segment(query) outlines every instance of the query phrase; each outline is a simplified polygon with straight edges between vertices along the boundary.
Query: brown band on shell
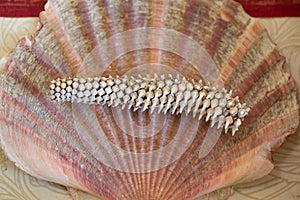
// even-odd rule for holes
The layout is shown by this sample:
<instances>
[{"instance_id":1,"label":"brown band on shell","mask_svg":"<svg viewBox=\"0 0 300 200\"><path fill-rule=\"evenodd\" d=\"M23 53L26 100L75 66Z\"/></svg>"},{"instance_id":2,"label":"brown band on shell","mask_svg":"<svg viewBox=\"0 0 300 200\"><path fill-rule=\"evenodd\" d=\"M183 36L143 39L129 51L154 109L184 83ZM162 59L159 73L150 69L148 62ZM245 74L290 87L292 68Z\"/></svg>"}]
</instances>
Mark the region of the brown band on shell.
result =
<instances>
[{"instance_id":1,"label":"brown band on shell","mask_svg":"<svg viewBox=\"0 0 300 200\"><path fill-rule=\"evenodd\" d=\"M203 84L202 80L196 81L178 77L175 78L170 75L166 78L164 75L160 76L155 75L154 77L147 76L138 78L125 76L123 77L116 76L87 78L69 78L52 80L50 86L50 97L53 102L70 102L92 104L99 104L111 106L122 106L123 110L126 106L135 110L140 109L144 111L149 109L151 113L154 111L166 113L170 112L173 114L182 114L184 110L186 115L192 113L193 118L197 116L199 120L204 116L206 122L210 120L213 127L216 123L218 128L224 128L226 134L230 128L233 136L234 135L244 118L248 113L250 109L244 104L240 103L238 97L231 97L231 91L227 92L224 88L220 89L208 86Z\"/></svg>"}]
</instances>

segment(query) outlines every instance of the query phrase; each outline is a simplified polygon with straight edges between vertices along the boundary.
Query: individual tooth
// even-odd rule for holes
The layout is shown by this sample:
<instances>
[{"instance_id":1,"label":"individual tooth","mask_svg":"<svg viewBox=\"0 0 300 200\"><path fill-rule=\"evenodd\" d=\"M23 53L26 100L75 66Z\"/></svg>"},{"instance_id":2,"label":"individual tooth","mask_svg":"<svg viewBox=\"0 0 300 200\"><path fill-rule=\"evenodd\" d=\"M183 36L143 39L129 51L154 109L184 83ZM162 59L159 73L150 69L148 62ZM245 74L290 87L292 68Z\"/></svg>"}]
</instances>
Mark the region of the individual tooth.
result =
<instances>
[{"instance_id":1,"label":"individual tooth","mask_svg":"<svg viewBox=\"0 0 300 200\"><path fill-rule=\"evenodd\" d=\"M225 121L225 117L226 116L222 115L218 117L218 126L217 127L218 129L224 126Z\"/></svg>"},{"instance_id":2,"label":"individual tooth","mask_svg":"<svg viewBox=\"0 0 300 200\"><path fill-rule=\"evenodd\" d=\"M241 120L239 119L238 119L234 122L232 130L232 136L234 136L236 132L237 130L238 132L238 128L241 124Z\"/></svg>"},{"instance_id":3,"label":"individual tooth","mask_svg":"<svg viewBox=\"0 0 300 200\"><path fill-rule=\"evenodd\" d=\"M100 81L100 86L101 88L105 88L107 85L108 84L104 81ZM74 85L73 86L74 88Z\"/></svg>"},{"instance_id":4,"label":"individual tooth","mask_svg":"<svg viewBox=\"0 0 300 200\"><path fill-rule=\"evenodd\" d=\"M205 99L203 102L203 105L201 111L202 112L208 108L209 106L210 108L210 100L209 99Z\"/></svg>"},{"instance_id":5,"label":"individual tooth","mask_svg":"<svg viewBox=\"0 0 300 200\"><path fill-rule=\"evenodd\" d=\"M219 103L218 99L212 99L211 102L211 107L213 108L217 107Z\"/></svg>"},{"instance_id":6,"label":"individual tooth","mask_svg":"<svg viewBox=\"0 0 300 200\"><path fill-rule=\"evenodd\" d=\"M193 89L194 88L192 83L188 82L186 85L186 89L189 91L192 91Z\"/></svg>"},{"instance_id":7,"label":"individual tooth","mask_svg":"<svg viewBox=\"0 0 300 200\"><path fill-rule=\"evenodd\" d=\"M207 113L205 121L206 121L207 123L210 118L214 113L214 109L213 108L209 108L207 111Z\"/></svg>"},{"instance_id":8,"label":"individual tooth","mask_svg":"<svg viewBox=\"0 0 300 200\"><path fill-rule=\"evenodd\" d=\"M171 112L173 113L171 114L174 114L178 107L179 106L179 102L182 100L183 96L182 92L178 92L177 94L176 92L175 98L176 96L176 100L173 107Z\"/></svg>"},{"instance_id":9,"label":"individual tooth","mask_svg":"<svg viewBox=\"0 0 300 200\"><path fill-rule=\"evenodd\" d=\"M215 95L216 98L218 99L222 99L224 96L222 92L217 92Z\"/></svg>"},{"instance_id":10,"label":"individual tooth","mask_svg":"<svg viewBox=\"0 0 300 200\"><path fill-rule=\"evenodd\" d=\"M177 90L178 92L178 87L175 83L175 85L172 85L171 88L171 94L176 94Z\"/></svg>"},{"instance_id":11,"label":"individual tooth","mask_svg":"<svg viewBox=\"0 0 300 200\"><path fill-rule=\"evenodd\" d=\"M180 107L179 112L181 114L186 106L188 104L184 101L181 101L179 104Z\"/></svg>"},{"instance_id":12,"label":"individual tooth","mask_svg":"<svg viewBox=\"0 0 300 200\"><path fill-rule=\"evenodd\" d=\"M214 116L213 114L212 119L214 119L218 117L218 116L222 114L222 108L219 106L215 108L214 111Z\"/></svg>"},{"instance_id":13,"label":"individual tooth","mask_svg":"<svg viewBox=\"0 0 300 200\"><path fill-rule=\"evenodd\" d=\"M119 91L120 90L118 86L119 85L114 85L112 88L113 92L115 93Z\"/></svg>"},{"instance_id":14,"label":"individual tooth","mask_svg":"<svg viewBox=\"0 0 300 200\"><path fill-rule=\"evenodd\" d=\"M235 104L234 100L233 99L229 99L227 102L226 107L229 108L233 107Z\"/></svg>"},{"instance_id":15,"label":"individual tooth","mask_svg":"<svg viewBox=\"0 0 300 200\"><path fill-rule=\"evenodd\" d=\"M227 116L225 119L225 133L227 133L229 128L229 124L230 126L233 122L233 120L232 116Z\"/></svg>"},{"instance_id":16,"label":"individual tooth","mask_svg":"<svg viewBox=\"0 0 300 200\"><path fill-rule=\"evenodd\" d=\"M186 88L186 87L185 83L181 82L178 86L179 90L180 91L184 92Z\"/></svg>"},{"instance_id":17,"label":"individual tooth","mask_svg":"<svg viewBox=\"0 0 300 200\"><path fill-rule=\"evenodd\" d=\"M214 90L209 92L208 93L206 98L209 99L213 99L215 94L215 91Z\"/></svg>"},{"instance_id":18,"label":"individual tooth","mask_svg":"<svg viewBox=\"0 0 300 200\"><path fill-rule=\"evenodd\" d=\"M187 102L191 96L191 92L189 91L185 91L183 95L184 95L184 100L183 100L186 104Z\"/></svg>"},{"instance_id":19,"label":"individual tooth","mask_svg":"<svg viewBox=\"0 0 300 200\"><path fill-rule=\"evenodd\" d=\"M199 108L202 104L202 99L200 95L196 101L196 103L193 110L193 116L194 118L199 111Z\"/></svg>"},{"instance_id":20,"label":"individual tooth","mask_svg":"<svg viewBox=\"0 0 300 200\"><path fill-rule=\"evenodd\" d=\"M154 98L152 101L152 104L150 108L150 113L154 113L153 112L158 104L159 102L158 98Z\"/></svg>"},{"instance_id":21,"label":"individual tooth","mask_svg":"<svg viewBox=\"0 0 300 200\"><path fill-rule=\"evenodd\" d=\"M245 109L243 108L239 110L238 113L238 117L240 118L244 118L248 113L250 109L249 108Z\"/></svg>"},{"instance_id":22,"label":"individual tooth","mask_svg":"<svg viewBox=\"0 0 300 200\"><path fill-rule=\"evenodd\" d=\"M98 95L101 96L105 94L105 92L103 88L100 88L98 91ZM74 89L72 92L73 94Z\"/></svg>"},{"instance_id":23,"label":"individual tooth","mask_svg":"<svg viewBox=\"0 0 300 200\"><path fill-rule=\"evenodd\" d=\"M191 110L195 103L194 103L192 99L190 99L187 103L186 115L190 113Z\"/></svg>"},{"instance_id":24,"label":"individual tooth","mask_svg":"<svg viewBox=\"0 0 300 200\"><path fill-rule=\"evenodd\" d=\"M168 113L167 112L171 107L171 105L174 100L174 96L168 96L168 98L166 106L164 110L164 114Z\"/></svg>"},{"instance_id":25,"label":"individual tooth","mask_svg":"<svg viewBox=\"0 0 300 200\"><path fill-rule=\"evenodd\" d=\"M224 99L220 99L219 102L219 106L224 107L225 107L227 102L226 99L222 98Z\"/></svg>"},{"instance_id":26,"label":"individual tooth","mask_svg":"<svg viewBox=\"0 0 300 200\"><path fill-rule=\"evenodd\" d=\"M156 89L156 85L154 83L150 83L149 86L149 91L152 91Z\"/></svg>"},{"instance_id":27,"label":"individual tooth","mask_svg":"<svg viewBox=\"0 0 300 200\"><path fill-rule=\"evenodd\" d=\"M169 94L170 93L170 89L167 85L166 87L164 87L162 91L163 91L163 96L165 96Z\"/></svg>"},{"instance_id":28,"label":"individual tooth","mask_svg":"<svg viewBox=\"0 0 300 200\"><path fill-rule=\"evenodd\" d=\"M125 90L126 95L127 94L131 94L133 91L134 90L130 87L127 87Z\"/></svg>"},{"instance_id":29,"label":"individual tooth","mask_svg":"<svg viewBox=\"0 0 300 200\"><path fill-rule=\"evenodd\" d=\"M149 106L151 102L151 100L154 96L153 92L149 92L144 96L146 96L146 100L143 107L143 111L146 111L144 110L148 109Z\"/></svg>"},{"instance_id":30,"label":"individual tooth","mask_svg":"<svg viewBox=\"0 0 300 200\"><path fill-rule=\"evenodd\" d=\"M140 89L140 85L139 84L135 84L135 86L134 84L132 88L134 92L138 91Z\"/></svg>"},{"instance_id":31,"label":"individual tooth","mask_svg":"<svg viewBox=\"0 0 300 200\"><path fill-rule=\"evenodd\" d=\"M238 112L238 108L237 107L233 107L229 109L229 112L231 116L235 116Z\"/></svg>"},{"instance_id":32,"label":"individual tooth","mask_svg":"<svg viewBox=\"0 0 300 200\"><path fill-rule=\"evenodd\" d=\"M166 84L162 81L158 81L157 86L159 88L163 88L165 85Z\"/></svg>"},{"instance_id":33,"label":"individual tooth","mask_svg":"<svg viewBox=\"0 0 300 200\"><path fill-rule=\"evenodd\" d=\"M211 124L210 127L212 127L218 122L218 118L215 118L211 120Z\"/></svg>"},{"instance_id":34,"label":"individual tooth","mask_svg":"<svg viewBox=\"0 0 300 200\"><path fill-rule=\"evenodd\" d=\"M105 88L106 95L107 94L111 94L112 92L112 88L109 86Z\"/></svg>"},{"instance_id":35,"label":"individual tooth","mask_svg":"<svg viewBox=\"0 0 300 200\"><path fill-rule=\"evenodd\" d=\"M91 82L86 82L84 85L86 89L87 90L91 90L93 86ZM65 83L64 85L66 85Z\"/></svg>"},{"instance_id":36,"label":"individual tooth","mask_svg":"<svg viewBox=\"0 0 300 200\"><path fill-rule=\"evenodd\" d=\"M197 98L199 93L195 90L194 89L191 93L192 104L193 103L195 102Z\"/></svg>"},{"instance_id":37,"label":"individual tooth","mask_svg":"<svg viewBox=\"0 0 300 200\"><path fill-rule=\"evenodd\" d=\"M160 103L158 111L158 113L160 113L164 107L165 101L166 103L167 97L166 96L162 96L160 99Z\"/></svg>"},{"instance_id":38,"label":"individual tooth","mask_svg":"<svg viewBox=\"0 0 300 200\"><path fill-rule=\"evenodd\" d=\"M201 120L204 115L206 114L206 110L202 111L201 110L198 118L198 120Z\"/></svg>"},{"instance_id":39,"label":"individual tooth","mask_svg":"<svg viewBox=\"0 0 300 200\"><path fill-rule=\"evenodd\" d=\"M107 80L107 85L112 86L114 85L114 82L111 78Z\"/></svg>"},{"instance_id":40,"label":"individual tooth","mask_svg":"<svg viewBox=\"0 0 300 200\"><path fill-rule=\"evenodd\" d=\"M130 97L127 93L123 98L123 102L122 109L124 109L127 103L130 99Z\"/></svg>"}]
</instances>

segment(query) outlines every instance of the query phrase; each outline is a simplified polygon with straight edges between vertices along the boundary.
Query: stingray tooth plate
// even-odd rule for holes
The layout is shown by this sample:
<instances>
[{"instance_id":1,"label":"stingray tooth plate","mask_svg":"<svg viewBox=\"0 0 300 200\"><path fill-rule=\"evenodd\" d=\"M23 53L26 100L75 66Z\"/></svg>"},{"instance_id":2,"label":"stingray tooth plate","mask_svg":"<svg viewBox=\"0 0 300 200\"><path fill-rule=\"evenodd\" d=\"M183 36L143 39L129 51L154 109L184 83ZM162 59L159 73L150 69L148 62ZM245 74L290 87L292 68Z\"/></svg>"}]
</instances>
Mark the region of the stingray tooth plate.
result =
<instances>
[{"instance_id":1,"label":"stingray tooth plate","mask_svg":"<svg viewBox=\"0 0 300 200\"><path fill-rule=\"evenodd\" d=\"M108 78L104 77L90 78L72 78L52 80L50 86L50 99L56 102L63 102L67 101L79 103L96 104L106 104L114 107L120 105L123 110L126 105L130 108L133 107L134 111L138 109L146 110L150 109L151 113L156 109L158 113L163 112L165 115L168 111L174 114L181 114L184 110L187 116L191 111L195 118L197 114L199 120L206 115L205 122L211 120L211 126L217 124L217 128L225 128L225 134L230 127L233 136L234 135L244 118L248 113L250 109L246 107L246 105L239 102L238 97L232 98L230 93L227 93L225 89L218 89L204 85L201 80L197 82L193 80L189 81L184 78L174 80L170 74L167 80L163 74L161 77L150 78L149 76L136 78L132 77L115 77L109 76Z\"/></svg>"},{"instance_id":2,"label":"stingray tooth plate","mask_svg":"<svg viewBox=\"0 0 300 200\"><path fill-rule=\"evenodd\" d=\"M0 77L0 143L8 157L19 167L35 177L83 190L104 199L165 200L193 199L219 189L259 178L269 173L273 169L272 154L298 126L299 114L296 86L289 73L284 70L284 59L270 40L266 31L256 20L249 17L237 2L229 0L195 0L191 1L175 0L170 1L150 0L119 1L115 0L49 0L44 11L40 15L40 25L33 37L23 38L11 54L5 59L0 61L2 65ZM228 131L236 135L221 134Z\"/></svg>"}]
</instances>

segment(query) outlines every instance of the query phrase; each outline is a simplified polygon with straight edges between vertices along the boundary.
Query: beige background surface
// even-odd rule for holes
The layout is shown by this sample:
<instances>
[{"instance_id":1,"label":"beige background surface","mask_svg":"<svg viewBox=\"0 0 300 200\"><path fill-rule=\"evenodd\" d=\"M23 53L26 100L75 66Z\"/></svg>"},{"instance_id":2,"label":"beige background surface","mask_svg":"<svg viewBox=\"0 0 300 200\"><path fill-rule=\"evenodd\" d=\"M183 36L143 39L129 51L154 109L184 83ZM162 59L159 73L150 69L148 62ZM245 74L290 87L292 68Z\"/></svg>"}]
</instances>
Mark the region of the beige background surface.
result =
<instances>
[{"instance_id":1,"label":"beige background surface","mask_svg":"<svg viewBox=\"0 0 300 200\"><path fill-rule=\"evenodd\" d=\"M257 181L246 184L235 186L232 191L232 195L228 200L293 200L300 199L300 130L295 135L291 136L283 146L274 156L275 168L269 175ZM5 157L2 151L0 153L0 200L40 200L90 200L97 199L79 191L36 179L19 170ZM300 18L280 18L276 19L260 19L265 26L270 34L271 38L278 46L281 53L286 56L287 62L287 66L291 72L300 88ZM0 58L4 56L15 47L16 43L22 36L29 35L34 31L38 21L37 18L0 18Z\"/></svg>"}]
</instances>

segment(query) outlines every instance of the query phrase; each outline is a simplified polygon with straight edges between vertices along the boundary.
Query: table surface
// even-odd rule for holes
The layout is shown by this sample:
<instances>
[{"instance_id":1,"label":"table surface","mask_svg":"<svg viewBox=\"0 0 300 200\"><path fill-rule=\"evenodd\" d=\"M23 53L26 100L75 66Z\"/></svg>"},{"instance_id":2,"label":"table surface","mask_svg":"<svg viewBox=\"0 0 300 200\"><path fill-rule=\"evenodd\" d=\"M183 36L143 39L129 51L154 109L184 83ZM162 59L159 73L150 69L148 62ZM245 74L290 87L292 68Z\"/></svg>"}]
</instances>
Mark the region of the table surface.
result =
<instances>
[{"instance_id":1,"label":"table surface","mask_svg":"<svg viewBox=\"0 0 300 200\"><path fill-rule=\"evenodd\" d=\"M235 186L229 199L230 200L293 200L300 199L300 130L297 133L288 138L287 142L283 146L274 156L275 168L271 173L263 178L251 183ZM34 178L19 170L0 152L0 199L35 200L41 199L46 200L91 200L97 199L74 189L68 188ZM272 39L278 46L281 53L286 56L288 67L300 87L300 18L269 18L267 19L259 19L267 29ZM0 18L0 58L4 56L14 48L20 37L28 35L34 31L38 20L37 18Z\"/></svg>"}]
</instances>

